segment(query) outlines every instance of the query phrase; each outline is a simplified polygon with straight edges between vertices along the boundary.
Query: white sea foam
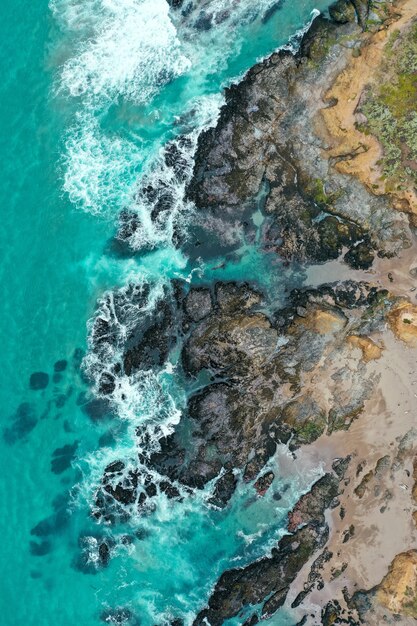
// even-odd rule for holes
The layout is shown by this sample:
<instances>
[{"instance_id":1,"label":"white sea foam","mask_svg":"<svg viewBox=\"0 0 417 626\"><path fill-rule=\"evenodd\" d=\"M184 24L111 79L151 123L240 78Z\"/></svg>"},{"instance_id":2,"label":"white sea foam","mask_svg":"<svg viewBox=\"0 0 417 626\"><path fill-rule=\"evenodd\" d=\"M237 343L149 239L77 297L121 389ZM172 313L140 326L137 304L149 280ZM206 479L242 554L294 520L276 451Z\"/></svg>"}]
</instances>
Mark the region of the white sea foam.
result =
<instances>
[{"instance_id":1,"label":"white sea foam","mask_svg":"<svg viewBox=\"0 0 417 626\"><path fill-rule=\"evenodd\" d=\"M205 129L215 124L223 100L223 96L214 95L194 100L191 104L191 112L184 128L185 132L178 138L171 141L167 146L160 149L157 155L142 176L141 187L135 195L135 199L131 206L139 225L129 239L130 246L135 250L139 250L145 247L154 247L171 243L175 232L185 232L193 207L191 203L185 200L185 191L193 173L194 158L199 135ZM166 162L166 147L175 149L177 156L176 161L182 165L180 171ZM166 197L167 208L154 215L153 210L157 203ZM149 189L155 190L150 199L148 191Z\"/></svg>"},{"instance_id":2,"label":"white sea foam","mask_svg":"<svg viewBox=\"0 0 417 626\"><path fill-rule=\"evenodd\" d=\"M303 37L309 30L314 20L320 15L320 11L317 9L313 9L310 15L310 18L304 26L300 28L292 35L287 44L284 44L281 49L290 51L295 53L299 47L300 44Z\"/></svg>"},{"instance_id":3,"label":"white sea foam","mask_svg":"<svg viewBox=\"0 0 417 626\"><path fill-rule=\"evenodd\" d=\"M139 123L138 132L129 138L103 130L102 121L112 103L120 103L121 98L130 105L147 104L168 83L184 73L193 78L184 92L178 91L178 102L173 103L178 115L194 113L193 128L196 134L215 121L222 99L205 95L207 79L220 71L237 44L239 30L274 4L274 0L263 0L255 5L244 0L235 0L231 7L222 0L202 2L185 18L170 10L166 0L51 0L50 6L63 32L70 33L73 49L62 66L57 91L75 98L79 103L77 118L68 133L65 166L64 189L75 204L89 212L115 216L122 207L132 205L138 174L146 161L153 160L148 175L158 169L158 146L144 145L141 137L143 120ZM159 245L172 235L172 222L162 229L158 223L155 228L145 207L140 204L137 208L142 226L134 246ZM215 27L211 32L196 32L196 22L203 13L210 16ZM179 217L178 200L183 190L179 188L170 223ZM161 111L162 123L168 111ZM158 112L153 110L155 124ZM207 117L207 108L212 109Z\"/></svg>"},{"instance_id":4,"label":"white sea foam","mask_svg":"<svg viewBox=\"0 0 417 626\"><path fill-rule=\"evenodd\" d=\"M57 92L81 99L75 121L69 130L66 144L64 189L75 204L88 212L115 215L122 207L130 204L133 196L133 187L146 157L140 136L129 139L118 134L104 131L100 125L111 104L122 97L134 104L148 103L164 84L188 70L191 64L182 51L175 28L170 19L166 0L51 0L51 7L63 30L84 35L62 67Z\"/></svg>"},{"instance_id":5,"label":"white sea foam","mask_svg":"<svg viewBox=\"0 0 417 626\"><path fill-rule=\"evenodd\" d=\"M142 153L140 145L126 139L115 136L108 136L100 128L99 120L95 117L93 113L85 111L77 115L77 122L69 130L66 145L64 182L63 187L72 202L79 207L93 214L114 214L131 201L132 188L137 178L137 172L142 160Z\"/></svg>"},{"instance_id":6,"label":"white sea foam","mask_svg":"<svg viewBox=\"0 0 417 626\"><path fill-rule=\"evenodd\" d=\"M66 4L66 14L60 20L66 19L67 28L77 30L79 26L79 17L81 13L83 25L90 21L91 36L79 46L78 52L63 65L61 76L61 89L67 90L72 96L87 96L95 103L102 103L102 98L112 100L122 95L137 103L146 102L156 93L162 84L186 71L191 63L182 52L175 28L170 20L168 6L165 0L94 0L89 2L74 2ZM53 0L52 7L57 14L57 3Z\"/></svg>"},{"instance_id":7,"label":"white sea foam","mask_svg":"<svg viewBox=\"0 0 417 626\"><path fill-rule=\"evenodd\" d=\"M136 213L139 225L130 242L135 249L160 247L168 251L175 229L185 226L192 207L184 201L185 188L191 175L198 136L202 129L215 124L223 97L202 95L208 75L226 63L232 31L245 20L249 21L273 4L271 0L250 4L243 0L229 3L230 17L226 18L218 37L224 48L213 54L207 45L212 35L202 33L199 41L193 32L191 15L188 33L179 35L172 24L165 0L52 0L56 12L65 4L68 12L59 18L67 28L80 33L80 45L62 68L60 92L69 94L79 102L79 112L68 134L64 187L72 202L90 212L114 215L124 206ZM80 493L91 503L93 493L99 488L106 466L117 459L124 462L123 476L128 480L130 471L143 471L157 486L162 477L146 466L146 457L159 449L161 438L169 435L181 419L181 391L176 387L176 363L168 361L159 371L140 371L131 375L119 374L110 400L115 411L128 427L115 449L102 448L86 458L80 467L87 469ZM148 103L171 78L190 71L192 64L199 64L194 75L200 91L185 99L177 110L184 116L177 118L177 135L185 135L188 141L182 144L175 140L184 162L182 176L178 177L174 170L166 164L164 151L157 140L151 148L138 134L127 137L106 129L102 122L110 104L122 98L137 104ZM103 372L111 372L115 363L120 362L125 341L143 316L152 311L164 296L164 285L184 269L184 260L175 258L171 265L148 267L131 260L119 267L125 275L120 280L143 289L151 283L150 293L140 304L130 298L127 286L125 302L115 310L114 294L106 293L99 305L98 315L104 320L112 321L117 337L115 342L104 342L98 351L94 349L90 322L90 350L84 364L95 382L97 396L99 378ZM158 493L152 521L142 519L140 523L146 527L192 516L208 510L207 505L215 483L214 479L202 491L188 490L175 482L183 498L182 502L169 501L164 493ZM152 205L141 192L137 180L140 173L142 184L169 191L171 199L168 213L151 218ZM169 622L172 616L161 611L166 599L144 589L140 600L155 617L151 623ZM258 557L261 552L259 544L263 539L263 528L256 523L237 537ZM224 0L199 3L201 7L210 9L216 22L224 11ZM130 508L133 526L139 523L136 501ZM266 544L271 549L282 530L278 529ZM175 539L162 531L158 536L169 542ZM180 547L176 556L186 559L187 551ZM180 603L184 608L190 605L190 597L185 597ZM185 623L192 623L193 612L188 612ZM92 540L91 551L94 560L97 546ZM236 498L242 497L238 487ZM114 486L121 479L114 477Z\"/></svg>"}]
</instances>

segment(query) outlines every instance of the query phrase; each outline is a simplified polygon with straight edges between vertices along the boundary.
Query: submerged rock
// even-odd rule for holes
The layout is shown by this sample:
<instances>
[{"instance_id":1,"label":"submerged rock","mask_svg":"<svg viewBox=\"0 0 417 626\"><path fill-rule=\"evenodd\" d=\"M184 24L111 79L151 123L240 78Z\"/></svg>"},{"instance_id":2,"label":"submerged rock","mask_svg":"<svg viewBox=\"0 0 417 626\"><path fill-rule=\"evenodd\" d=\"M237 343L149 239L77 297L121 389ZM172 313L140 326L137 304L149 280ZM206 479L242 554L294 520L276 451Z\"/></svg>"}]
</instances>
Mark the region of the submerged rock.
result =
<instances>
[{"instance_id":1,"label":"submerged rock","mask_svg":"<svg viewBox=\"0 0 417 626\"><path fill-rule=\"evenodd\" d=\"M44 372L34 372L30 377L29 385L32 390L43 390L48 386L49 382L49 375Z\"/></svg>"},{"instance_id":2,"label":"submerged rock","mask_svg":"<svg viewBox=\"0 0 417 626\"><path fill-rule=\"evenodd\" d=\"M79 443L79 441L74 441L72 444L68 444L60 448L57 448L53 453L53 457L51 461L51 471L56 474L60 474L71 467L71 464L75 456Z\"/></svg>"},{"instance_id":3,"label":"submerged rock","mask_svg":"<svg viewBox=\"0 0 417 626\"><path fill-rule=\"evenodd\" d=\"M3 436L6 443L13 444L20 440L25 438L35 427L38 421L33 405L27 402L25 402L20 404L16 411L11 417L11 425L3 429Z\"/></svg>"},{"instance_id":4,"label":"submerged rock","mask_svg":"<svg viewBox=\"0 0 417 626\"><path fill-rule=\"evenodd\" d=\"M54 372L58 372L57 373L65 371L67 367L68 363L65 359L61 359L61 360L56 361L54 365Z\"/></svg>"}]
</instances>

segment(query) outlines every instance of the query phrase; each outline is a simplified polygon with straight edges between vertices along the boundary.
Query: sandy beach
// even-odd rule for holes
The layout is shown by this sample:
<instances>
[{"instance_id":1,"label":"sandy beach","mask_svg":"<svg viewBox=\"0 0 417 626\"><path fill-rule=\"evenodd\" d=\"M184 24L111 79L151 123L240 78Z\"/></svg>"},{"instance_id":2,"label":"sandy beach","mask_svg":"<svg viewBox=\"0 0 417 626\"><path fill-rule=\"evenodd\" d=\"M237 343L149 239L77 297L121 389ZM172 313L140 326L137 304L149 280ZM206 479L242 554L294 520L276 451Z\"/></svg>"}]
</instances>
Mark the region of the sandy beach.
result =
<instances>
[{"instance_id":1,"label":"sandy beach","mask_svg":"<svg viewBox=\"0 0 417 626\"><path fill-rule=\"evenodd\" d=\"M417 395L417 348L415 343L398 338L387 323L385 330L372 337L373 342L382 347L380 358L370 359L367 365L367 375L375 380L375 386L366 403L363 412L348 430L323 436L312 444L297 451L297 463L322 464L328 472L334 460L348 455L352 457L346 476L339 506L328 513L327 518L330 528L330 538L325 548L333 555L319 572L325 584L322 590L312 590L304 604L304 609L308 605L311 610L310 624L320 624L320 610L332 598L342 598L344 588L351 595L362 588L368 590L379 584L397 554L417 547L417 533L413 515L417 508L417 503L413 497L413 463L417 449L417 427L415 406ZM417 281L408 273L416 264L417 252L414 245L395 261L380 260L373 272L364 272L361 277L400 296L412 298ZM304 586L316 555L299 574L286 601L289 607ZM338 261L316 268L311 268L307 279L314 284L318 273L330 280L337 274ZM401 624L415 623L412 618L402 617ZM394 277L393 282L387 276L387 269L392 269ZM379 624L379 615L372 624Z\"/></svg>"}]
</instances>

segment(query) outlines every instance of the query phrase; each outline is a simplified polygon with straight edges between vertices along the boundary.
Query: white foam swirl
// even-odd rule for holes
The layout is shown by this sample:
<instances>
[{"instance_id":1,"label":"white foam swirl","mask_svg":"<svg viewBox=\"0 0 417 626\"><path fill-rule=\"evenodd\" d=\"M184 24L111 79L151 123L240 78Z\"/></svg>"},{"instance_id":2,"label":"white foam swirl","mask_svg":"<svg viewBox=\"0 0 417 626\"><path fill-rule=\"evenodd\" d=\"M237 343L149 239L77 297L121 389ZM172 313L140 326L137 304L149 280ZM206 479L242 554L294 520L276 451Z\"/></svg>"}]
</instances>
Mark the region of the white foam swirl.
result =
<instances>
[{"instance_id":1,"label":"white foam swirl","mask_svg":"<svg viewBox=\"0 0 417 626\"><path fill-rule=\"evenodd\" d=\"M84 17L84 23L90 18L90 36L80 44L77 54L67 60L63 67L61 75L61 89L65 89L73 96L87 96L102 105L102 98L112 100L122 95L137 103L149 101L162 84L189 69L190 62L182 52L175 28L169 18L169 8L165 0L96 0L92 2L68 4L66 10L66 24L68 29L79 29L77 17L81 12ZM52 8L57 12L56 0L52 0Z\"/></svg>"}]
</instances>

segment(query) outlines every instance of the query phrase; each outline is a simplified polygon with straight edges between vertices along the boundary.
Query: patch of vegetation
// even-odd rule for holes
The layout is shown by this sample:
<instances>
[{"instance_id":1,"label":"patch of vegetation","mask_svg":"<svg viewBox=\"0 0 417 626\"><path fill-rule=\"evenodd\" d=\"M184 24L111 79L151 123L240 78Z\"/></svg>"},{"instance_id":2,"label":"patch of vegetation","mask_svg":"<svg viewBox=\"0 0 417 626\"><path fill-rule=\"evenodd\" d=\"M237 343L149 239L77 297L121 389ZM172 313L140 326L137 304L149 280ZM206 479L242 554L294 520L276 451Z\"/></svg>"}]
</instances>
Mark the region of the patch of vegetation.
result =
<instances>
[{"instance_id":1,"label":"patch of vegetation","mask_svg":"<svg viewBox=\"0 0 417 626\"><path fill-rule=\"evenodd\" d=\"M307 190L313 198L314 202L318 205L322 207L329 207L335 203L341 196L343 192L341 190L331 193L327 193L325 189L325 184L323 180L319 178L315 178L307 187Z\"/></svg>"},{"instance_id":2,"label":"patch of vegetation","mask_svg":"<svg viewBox=\"0 0 417 626\"><path fill-rule=\"evenodd\" d=\"M405 601L403 605L404 613L413 617L416 619L417 617L417 597L416 590L414 590L409 586L407 586L404 594L406 598L411 598L407 601Z\"/></svg>"},{"instance_id":3,"label":"patch of vegetation","mask_svg":"<svg viewBox=\"0 0 417 626\"><path fill-rule=\"evenodd\" d=\"M327 205L329 202L329 196L326 194L323 180L322 180L318 178L314 180L314 189L313 191L314 195L314 199L317 204L322 204Z\"/></svg>"},{"instance_id":4,"label":"patch of vegetation","mask_svg":"<svg viewBox=\"0 0 417 626\"><path fill-rule=\"evenodd\" d=\"M401 31L397 30L392 32L386 45L385 50L385 55L390 57L393 55L396 41L400 38L400 32Z\"/></svg>"},{"instance_id":5,"label":"patch of vegetation","mask_svg":"<svg viewBox=\"0 0 417 626\"><path fill-rule=\"evenodd\" d=\"M341 575L342 575L348 566L348 565L345 561L340 568L336 569L337 568L332 568L331 573L332 576L331 580L335 580L337 578Z\"/></svg>"},{"instance_id":6,"label":"patch of vegetation","mask_svg":"<svg viewBox=\"0 0 417 626\"><path fill-rule=\"evenodd\" d=\"M302 442L310 443L316 440L324 431L325 426L323 423L319 423L312 421L308 421L299 428L296 429L297 439Z\"/></svg>"},{"instance_id":7,"label":"patch of vegetation","mask_svg":"<svg viewBox=\"0 0 417 626\"><path fill-rule=\"evenodd\" d=\"M367 123L361 125L364 132L374 134L383 146L383 157L380 163L387 190L392 190L402 188L404 183L417 186L417 23L404 33L394 32L386 46L385 53L385 62L382 73L384 77L383 82L377 87L370 87L361 106L361 112L367 117Z\"/></svg>"}]
</instances>

